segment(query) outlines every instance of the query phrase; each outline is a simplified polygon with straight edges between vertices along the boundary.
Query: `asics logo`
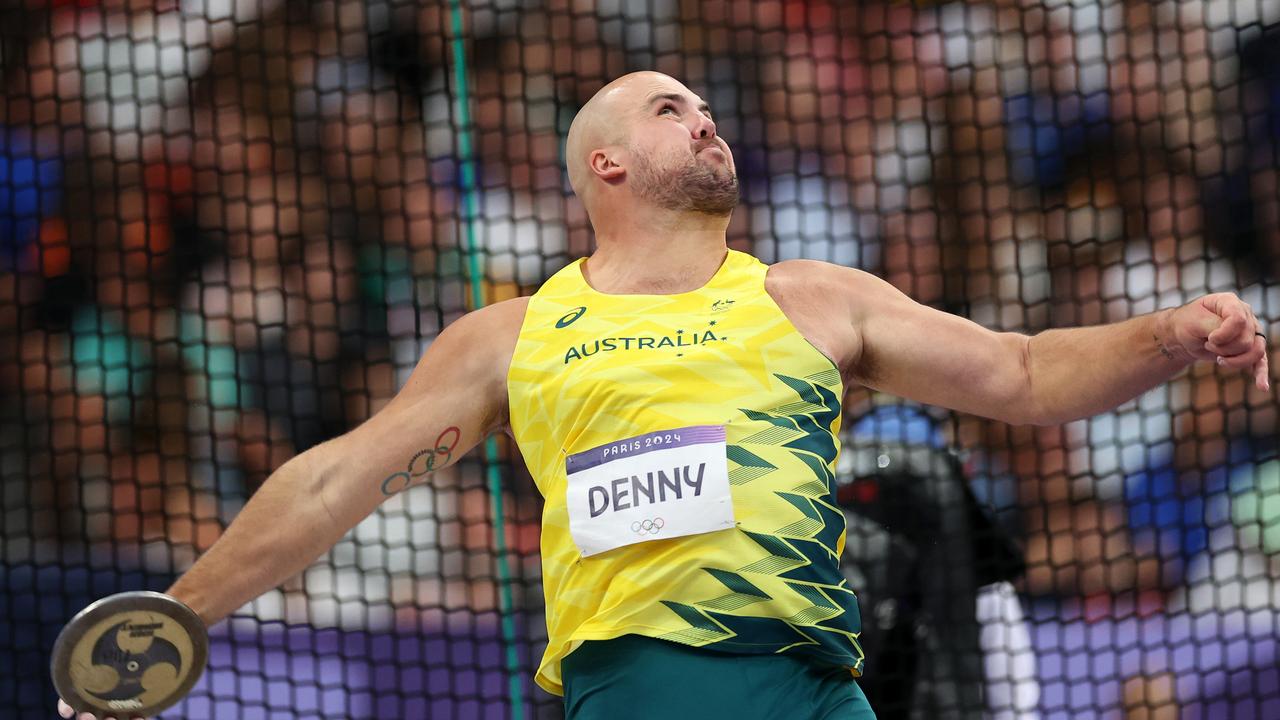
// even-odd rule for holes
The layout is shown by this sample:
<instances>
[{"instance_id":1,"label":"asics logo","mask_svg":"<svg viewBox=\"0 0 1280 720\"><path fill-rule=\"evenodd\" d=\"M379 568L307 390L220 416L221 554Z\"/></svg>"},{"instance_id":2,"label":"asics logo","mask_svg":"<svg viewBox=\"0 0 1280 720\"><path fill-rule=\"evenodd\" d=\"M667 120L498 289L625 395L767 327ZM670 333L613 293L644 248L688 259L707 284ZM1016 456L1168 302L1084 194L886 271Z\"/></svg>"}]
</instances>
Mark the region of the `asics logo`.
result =
<instances>
[{"instance_id":1,"label":"asics logo","mask_svg":"<svg viewBox=\"0 0 1280 720\"><path fill-rule=\"evenodd\" d=\"M581 306L564 315L556 322L555 327L559 329L565 328L577 320L585 313L587 308L585 306Z\"/></svg>"}]
</instances>

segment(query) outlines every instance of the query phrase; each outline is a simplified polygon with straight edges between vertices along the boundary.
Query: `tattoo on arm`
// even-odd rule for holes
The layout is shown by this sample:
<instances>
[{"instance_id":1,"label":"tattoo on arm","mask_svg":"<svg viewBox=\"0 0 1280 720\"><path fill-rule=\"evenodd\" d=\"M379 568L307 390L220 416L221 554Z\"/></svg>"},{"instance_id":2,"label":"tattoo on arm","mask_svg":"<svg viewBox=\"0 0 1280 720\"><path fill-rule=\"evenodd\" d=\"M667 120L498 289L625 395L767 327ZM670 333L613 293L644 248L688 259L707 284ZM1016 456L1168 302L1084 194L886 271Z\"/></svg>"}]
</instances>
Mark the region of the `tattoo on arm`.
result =
<instances>
[{"instance_id":1,"label":"tattoo on arm","mask_svg":"<svg viewBox=\"0 0 1280 720\"><path fill-rule=\"evenodd\" d=\"M416 480L449 463L460 440L460 431L456 426L450 426L440 433L433 445L414 454L409 461L405 471L393 473L382 481L380 488L384 496L389 497L407 488Z\"/></svg>"},{"instance_id":2,"label":"tattoo on arm","mask_svg":"<svg viewBox=\"0 0 1280 720\"><path fill-rule=\"evenodd\" d=\"M1172 360L1176 359L1172 352L1170 351L1160 339L1158 335L1153 334L1153 338L1161 354L1166 358Z\"/></svg>"}]
</instances>

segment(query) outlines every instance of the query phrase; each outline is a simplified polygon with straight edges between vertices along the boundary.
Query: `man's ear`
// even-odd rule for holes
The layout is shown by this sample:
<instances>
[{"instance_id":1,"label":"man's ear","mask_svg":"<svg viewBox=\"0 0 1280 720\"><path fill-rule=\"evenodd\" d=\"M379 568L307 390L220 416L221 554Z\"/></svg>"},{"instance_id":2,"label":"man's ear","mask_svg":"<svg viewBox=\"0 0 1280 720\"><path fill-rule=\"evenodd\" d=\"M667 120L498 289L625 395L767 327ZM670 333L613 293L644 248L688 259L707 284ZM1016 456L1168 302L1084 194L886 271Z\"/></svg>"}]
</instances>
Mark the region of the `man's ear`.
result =
<instances>
[{"instance_id":1,"label":"man's ear","mask_svg":"<svg viewBox=\"0 0 1280 720\"><path fill-rule=\"evenodd\" d=\"M611 184L619 182L626 175L626 169L618 163L615 154L619 151L613 148L596 150L591 153L588 159L588 166L590 170L605 182Z\"/></svg>"}]
</instances>

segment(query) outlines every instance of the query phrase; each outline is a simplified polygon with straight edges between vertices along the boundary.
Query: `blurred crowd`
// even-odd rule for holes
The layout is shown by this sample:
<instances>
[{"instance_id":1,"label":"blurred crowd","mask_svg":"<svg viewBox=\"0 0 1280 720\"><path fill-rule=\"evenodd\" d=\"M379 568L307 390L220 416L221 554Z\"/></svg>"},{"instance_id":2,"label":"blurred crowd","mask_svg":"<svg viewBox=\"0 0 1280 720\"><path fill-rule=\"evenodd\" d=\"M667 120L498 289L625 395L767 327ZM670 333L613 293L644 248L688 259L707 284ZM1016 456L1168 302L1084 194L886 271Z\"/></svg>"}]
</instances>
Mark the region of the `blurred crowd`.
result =
<instances>
[{"instance_id":1,"label":"blurred crowd","mask_svg":"<svg viewBox=\"0 0 1280 720\"><path fill-rule=\"evenodd\" d=\"M1118 320L1224 289L1242 293L1273 338L1280 338L1280 4L1264 0L976 0L945 2L802 0L470 0L460 18L467 82L455 78L453 17L445 0L7 0L0 12L0 458L5 562L54 562L72 549L92 557L178 564L208 546L268 472L298 451L359 424L390 398L440 328L470 308L474 283L487 302L524 293L593 246L589 226L563 175L563 142L574 111L608 80L632 69L659 69L706 97L737 160L744 199L730 226L730 245L771 261L807 256L874 271L918 300L998 329L1025 332ZM1056 428L1011 427L969 417L939 416L947 444L979 457L992 474L982 498L1018 536L1028 565L1018 590L1091 620L1183 612L1280 610L1280 421L1277 400L1206 366L1109 414ZM328 591L333 620L385 600L389 622L425 607L491 609L495 604L488 501L479 462L458 466L459 491L423 489L393 500L338 548L326 573L358 575L362 595ZM506 470L509 532L522 577L536 580L538 500L519 468ZM1159 670L1122 685L1117 702L1147 708L1187 692ZM846 401L852 419L871 413L887 401L855 388ZM289 617L289 593L260 603L262 613ZM470 276L471 232L483 261L483 279ZM313 573L292 590L334 585ZM459 97L468 98L471 127L461 127Z\"/></svg>"}]
</instances>

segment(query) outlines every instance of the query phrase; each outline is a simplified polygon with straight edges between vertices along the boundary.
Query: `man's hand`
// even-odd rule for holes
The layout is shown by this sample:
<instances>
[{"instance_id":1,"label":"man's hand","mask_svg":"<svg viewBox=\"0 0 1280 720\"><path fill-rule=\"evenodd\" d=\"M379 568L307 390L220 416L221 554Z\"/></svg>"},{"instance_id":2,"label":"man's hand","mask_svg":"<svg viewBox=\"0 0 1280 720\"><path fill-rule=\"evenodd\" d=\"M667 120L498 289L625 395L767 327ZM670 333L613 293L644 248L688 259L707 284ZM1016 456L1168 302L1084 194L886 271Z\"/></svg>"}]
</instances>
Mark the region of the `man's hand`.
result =
<instances>
[{"instance_id":1,"label":"man's hand","mask_svg":"<svg viewBox=\"0 0 1280 720\"><path fill-rule=\"evenodd\" d=\"M75 714L73 708L60 698L58 702L58 712L61 717L71 719ZM85 712L76 716L76 720L99 720L96 716L91 713ZM110 716L106 716L101 720L117 720ZM124 720L124 718L119 719Z\"/></svg>"},{"instance_id":2,"label":"man's hand","mask_svg":"<svg viewBox=\"0 0 1280 720\"><path fill-rule=\"evenodd\" d=\"M1163 337L1156 338L1163 352L1176 355L1180 353L1193 360L1212 360L1222 367L1236 369L1249 369L1258 388L1265 391L1270 390L1267 345L1259 322L1249 306L1232 293L1218 293L1205 296L1178 308L1168 316L1168 327Z\"/></svg>"}]
</instances>

